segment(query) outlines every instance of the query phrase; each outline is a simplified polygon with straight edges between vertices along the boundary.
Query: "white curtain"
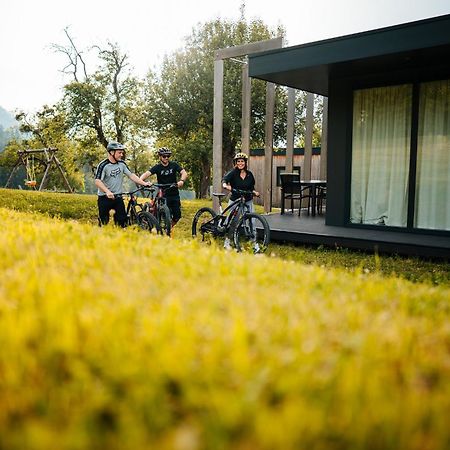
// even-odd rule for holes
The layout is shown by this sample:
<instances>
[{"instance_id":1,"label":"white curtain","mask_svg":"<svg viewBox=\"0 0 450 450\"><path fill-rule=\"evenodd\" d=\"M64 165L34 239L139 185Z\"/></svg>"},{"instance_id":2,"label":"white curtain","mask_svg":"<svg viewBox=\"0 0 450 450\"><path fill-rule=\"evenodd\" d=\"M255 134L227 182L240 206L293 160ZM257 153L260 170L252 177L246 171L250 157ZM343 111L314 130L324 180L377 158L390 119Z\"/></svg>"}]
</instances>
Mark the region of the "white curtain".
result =
<instances>
[{"instance_id":1,"label":"white curtain","mask_svg":"<svg viewBox=\"0 0 450 450\"><path fill-rule=\"evenodd\" d=\"M450 230L450 80L446 80L420 84L419 126L415 206L415 227L430 229Z\"/></svg>"},{"instance_id":2,"label":"white curtain","mask_svg":"<svg viewBox=\"0 0 450 450\"><path fill-rule=\"evenodd\" d=\"M351 204L350 219L352 223L374 224L405 227L407 220L408 184L410 147L412 94L412 85L401 85L397 86L358 90L354 92L353 111Z\"/></svg>"}]
</instances>

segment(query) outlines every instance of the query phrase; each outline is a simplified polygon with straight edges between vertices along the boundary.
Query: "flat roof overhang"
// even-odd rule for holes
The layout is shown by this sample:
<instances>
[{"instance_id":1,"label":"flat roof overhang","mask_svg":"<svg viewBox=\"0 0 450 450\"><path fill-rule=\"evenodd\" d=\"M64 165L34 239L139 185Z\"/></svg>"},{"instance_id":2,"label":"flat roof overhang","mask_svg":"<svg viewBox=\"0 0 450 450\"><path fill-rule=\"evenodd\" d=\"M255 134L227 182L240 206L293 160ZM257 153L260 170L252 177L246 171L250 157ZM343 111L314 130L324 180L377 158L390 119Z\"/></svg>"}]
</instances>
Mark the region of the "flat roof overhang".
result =
<instances>
[{"instance_id":1,"label":"flat roof overhang","mask_svg":"<svg viewBox=\"0 0 450 450\"><path fill-rule=\"evenodd\" d=\"M330 78L336 78L399 70L411 70L431 66L448 65L450 58L450 14L447 15L370 31L279 49L249 55L249 76L256 78L310 92L328 96L328 86Z\"/></svg>"}]
</instances>

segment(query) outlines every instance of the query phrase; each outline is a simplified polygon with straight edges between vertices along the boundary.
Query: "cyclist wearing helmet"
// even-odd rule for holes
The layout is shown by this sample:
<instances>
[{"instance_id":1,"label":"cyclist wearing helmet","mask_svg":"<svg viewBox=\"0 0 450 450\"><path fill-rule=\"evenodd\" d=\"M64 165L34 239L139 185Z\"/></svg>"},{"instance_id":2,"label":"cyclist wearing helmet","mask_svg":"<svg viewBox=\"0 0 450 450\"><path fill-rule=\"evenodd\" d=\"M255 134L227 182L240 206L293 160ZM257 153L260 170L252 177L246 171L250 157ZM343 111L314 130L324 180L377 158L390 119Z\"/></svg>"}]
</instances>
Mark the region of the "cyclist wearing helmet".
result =
<instances>
[{"instance_id":1,"label":"cyclist wearing helmet","mask_svg":"<svg viewBox=\"0 0 450 450\"><path fill-rule=\"evenodd\" d=\"M255 191L255 179L252 173L248 168L248 155L241 152L237 152L233 159L234 168L225 175L223 179L223 188L231 192L229 204L236 200L241 196L237 193L233 192L233 189L252 191L254 196L259 197L259 192ZM246 202L246 206L249 212L254 212L253 201L253 197L250 193L245 195ZM224 244L224 248L231 249L230 239L227 237Z\"/></svg>"},{"instance_id":2,"label":"cyclist wearing helmet","mask_svg":"<svg viewBox=\"0 0 450 450\"><path fill-rule=\"evenodd\" d=\"M254 196L259 196L258 192L254 190L255 186L255 179L251 171L249 171L247 166L248 162L248 157L246 153L238 152L233 159L234 168L225 175L223 179L223 188L231 191L234 189L253 191ZM253 198L251 194L246 194L246 203L251 211L253 211ZM232 192L230 198L230 202L239 199L239 194Z\"/></svg>"},{"instance_id":3,"label":"cyclist wearing helmet","mask_svg":"<svg viewBox=\"0 0 450 450\"><path fill-rule=\"evenodd\" d=\"M183 187L188 175L186 171L177 163L173 161L169 161L172 153L171 150L165 147L161 147L158 151L160 162L152 167L140 176L141 180L143 180L152 175L157 175L157 184L176 184L176 186L164 190L164 196L171 213L172 225L173 226L178 222L181 217L181 204L179 192L179 188ZM180 173L180 180L177 181L178 175Z\"/></svg>"},{"instance_id":4,"label":"cyclist wearing helmet","mask_svg":"<svg viewBox=\"0 0 450 450\"><path fill-rule=\"evenodd\" d=\"M120 143L112 141L108 143L107 147L108 157L100 162L97 168L95 176L95 184L98 189L98 207L100 224L106 225L109 221L109 214L111 210L115 210L114 217L115 224L125 228L126 222L126 212L123 198L117 195L123 193L123 175L127 175L131 180L140 185L149 186L152 184L143 181L136 175L131 172L124 161L125 147Z\"/></svg>"}]
</instances>

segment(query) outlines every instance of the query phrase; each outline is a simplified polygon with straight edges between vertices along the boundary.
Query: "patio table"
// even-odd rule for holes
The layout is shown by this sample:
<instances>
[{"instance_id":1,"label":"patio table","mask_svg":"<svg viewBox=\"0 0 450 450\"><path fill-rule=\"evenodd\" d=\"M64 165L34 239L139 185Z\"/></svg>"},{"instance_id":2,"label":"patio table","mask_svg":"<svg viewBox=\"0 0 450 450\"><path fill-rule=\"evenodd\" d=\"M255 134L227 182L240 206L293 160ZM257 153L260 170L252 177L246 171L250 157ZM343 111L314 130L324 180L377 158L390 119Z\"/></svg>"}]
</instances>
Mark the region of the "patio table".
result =
<instances>
[{"instance_id":1,"label":"patio table","mask_svg":"<svg viewBox=\"0 0 450 450\"><path fill-rule=\"evenodd\" d=\"M300 185L303 187L308 187L310 188L312 204L311 206L312 208L312 213L311 211L312 216L315 216L316 212L317 197L318 189L319 188L326 188L327 183L326 180L311 180L307 181L300 181Z\"/></svg>"}]
</instances>

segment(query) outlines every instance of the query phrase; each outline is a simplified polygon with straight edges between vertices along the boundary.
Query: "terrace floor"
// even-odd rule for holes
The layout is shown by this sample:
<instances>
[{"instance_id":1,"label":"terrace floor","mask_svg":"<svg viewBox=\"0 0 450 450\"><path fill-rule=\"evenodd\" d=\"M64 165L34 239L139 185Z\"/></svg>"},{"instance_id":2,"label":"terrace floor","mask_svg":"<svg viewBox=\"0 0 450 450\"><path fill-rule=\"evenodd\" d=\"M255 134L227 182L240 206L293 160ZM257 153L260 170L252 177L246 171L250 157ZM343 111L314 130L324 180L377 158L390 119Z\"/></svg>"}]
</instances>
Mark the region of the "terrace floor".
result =
<instances>
[{"instance_id":1,"label":"terrace floor","mask_svg":"<svg viewBox=\"0 0 450 450\"><path fill-rule=\"evenodd\" d=\"M439 235L407 233L393 231L344 227L325 225L325 215L309 216L303 211L299 218L297 209L294 214L290 211L282 215L278 213L271 213L265 216L269 223L272 241L281 241L312 245L322 245L334 247L342 247L374 252L399 254L426 257L450 258L450 237Z\"/></svg>"}]
</instances>

